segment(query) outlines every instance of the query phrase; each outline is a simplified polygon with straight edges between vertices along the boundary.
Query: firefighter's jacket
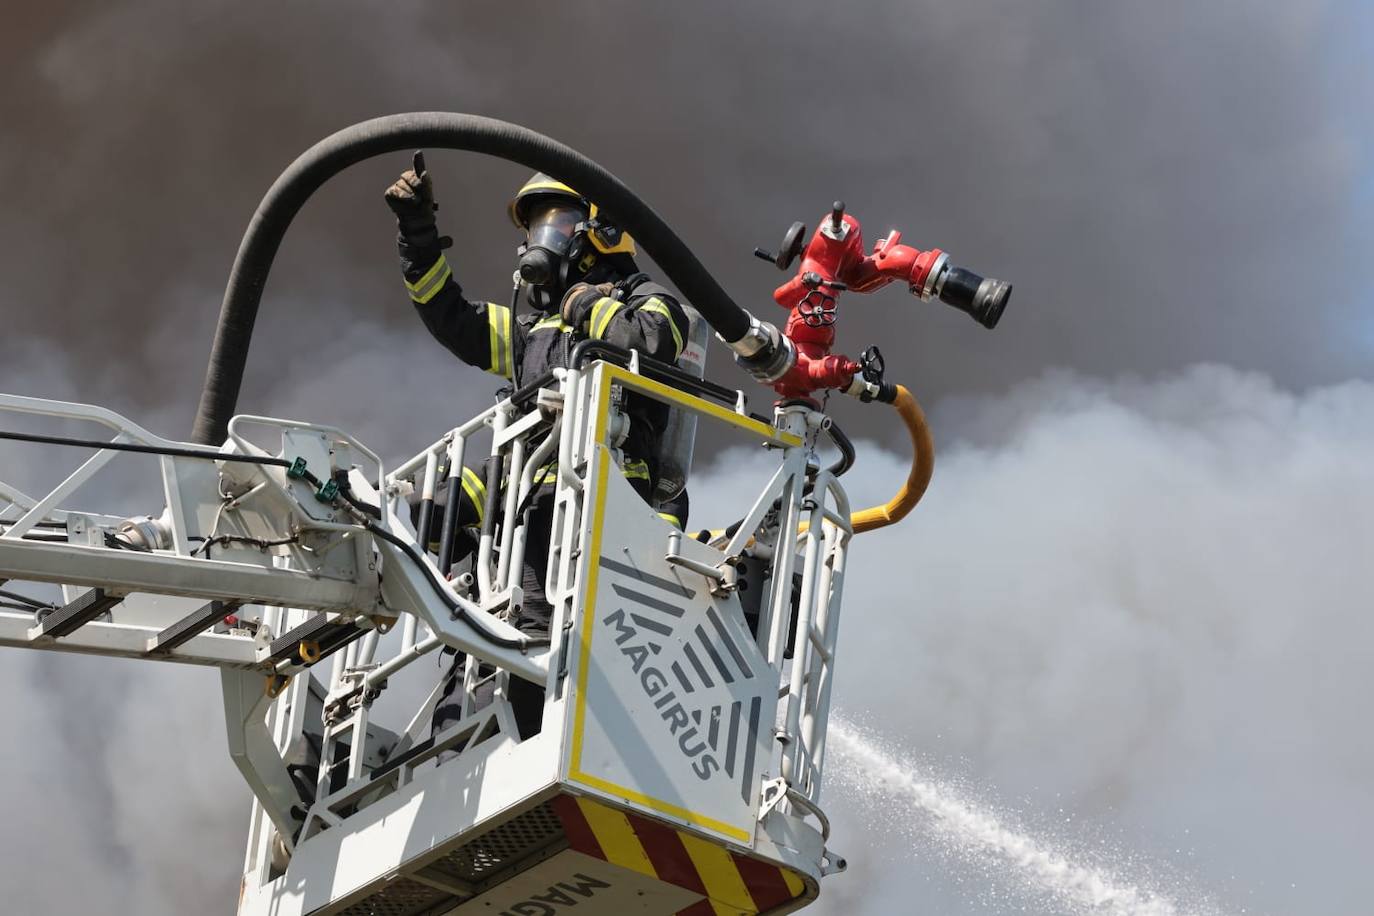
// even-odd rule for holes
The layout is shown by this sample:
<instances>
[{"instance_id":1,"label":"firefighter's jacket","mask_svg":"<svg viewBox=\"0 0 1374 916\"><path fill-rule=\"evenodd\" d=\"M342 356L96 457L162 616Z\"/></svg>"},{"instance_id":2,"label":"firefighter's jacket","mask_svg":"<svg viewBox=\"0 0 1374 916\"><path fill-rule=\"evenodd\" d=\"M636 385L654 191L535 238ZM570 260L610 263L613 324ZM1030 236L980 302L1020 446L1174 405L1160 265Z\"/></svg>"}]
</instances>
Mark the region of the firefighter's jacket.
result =
<instances>
[{"instance_id":1,"label":"firefighter's jacket","mask_svg":"<svg viewBox=\"0 0 1374 916\"><path fill-rule=\"evenodd\" d=\"M430 333L463 361L511 381L517 388L554 368L567 367L574 347L584 339L602 340L669 364L676 362L688 337L688 319L680 304L665 288L648 281L638 282L621 299L600 296L590 307L578 327L569 327L558 314L547 315L530 310L513 318L508 305L467 300L444 254L437 247L421 249L401 244L402 269L409 295ZM657 479L659 446L668 415L667 405L630 392L624 402L631 426L623 446L625 475L633 482L647 479L646 496Z\"/></svg>"}]
</instances>

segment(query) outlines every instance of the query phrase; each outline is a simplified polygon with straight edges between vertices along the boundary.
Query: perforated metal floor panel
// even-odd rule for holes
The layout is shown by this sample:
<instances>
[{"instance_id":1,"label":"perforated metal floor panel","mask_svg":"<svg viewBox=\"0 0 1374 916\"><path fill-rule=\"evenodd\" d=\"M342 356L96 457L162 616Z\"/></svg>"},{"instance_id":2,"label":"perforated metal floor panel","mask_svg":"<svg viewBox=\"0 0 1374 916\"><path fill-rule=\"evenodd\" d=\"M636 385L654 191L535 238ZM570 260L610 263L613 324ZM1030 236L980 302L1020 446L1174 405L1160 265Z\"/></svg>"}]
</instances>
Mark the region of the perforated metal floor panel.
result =
<instances>
[{"instance_id":1,"label":"perforated metal floor panel","mask_svg":"<svg viewBox=\"0 0 1374 916\"><path fill-rule=\"evenodd\" d=\"M342 916L420 916L424 914L443 912L461 899L449 893L403 877L392 882L380 891L340 912Z\"/></svg>"},{"instance_id":2,"label":"perforated metal floor panel","mask_svg":"<svg viewBox=\"0 0 1374 916\"><path fill-rule=\"evenodd\" d=\"M466 881L477 883L506 868L514 865L564 838L564 833L561 823L549 804L544 803L497 827L451 852L431 866Z\"/></svg>"},{"instance_id":3,"label":"perforated metal floor panel","mask_svg":"<svg viewBox=\"0 0 1374 916\"><path fill-rule=\"evenodd\" d=\"M439 858L429 862L412 877L401 876L367 897L336 912L337 916L432 916L445 912L460 902L486 889L496 877L504 881L521 862L533 862L538 854L551 851L566 844L563 826L549 803L544 802L475 838L464 841ZM459 895L424 882L428 879L436 884L473 888L471 894Z\"/></svg>"}]
</instances>

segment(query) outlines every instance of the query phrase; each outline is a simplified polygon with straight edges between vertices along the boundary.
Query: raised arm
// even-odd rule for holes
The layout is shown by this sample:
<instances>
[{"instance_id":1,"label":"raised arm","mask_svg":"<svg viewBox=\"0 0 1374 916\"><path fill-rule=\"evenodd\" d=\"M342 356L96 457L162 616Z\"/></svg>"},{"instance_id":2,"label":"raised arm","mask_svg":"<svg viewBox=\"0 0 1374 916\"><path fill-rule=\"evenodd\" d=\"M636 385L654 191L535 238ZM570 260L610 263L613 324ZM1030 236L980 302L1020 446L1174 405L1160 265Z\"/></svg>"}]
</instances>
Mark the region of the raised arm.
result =
<instances>
[{"instance_id":1,"label":"raised arm","mask_svg":"<svg viewBox=\"0 0 1374 916\"><path fill-rule=\"evenodd\" d=\"M398 247L405 284L411 300L428 330L435 338L464 362L505 378L513 378L514 351L518 329L513 326L510 308L495 303L470 301L465 298L444 252L450 241L439 235L434 214L436 208L431 178L417 154L418 169L408 169L385 191L385 198L398 220Z\"/></svg>"}]
</instances>

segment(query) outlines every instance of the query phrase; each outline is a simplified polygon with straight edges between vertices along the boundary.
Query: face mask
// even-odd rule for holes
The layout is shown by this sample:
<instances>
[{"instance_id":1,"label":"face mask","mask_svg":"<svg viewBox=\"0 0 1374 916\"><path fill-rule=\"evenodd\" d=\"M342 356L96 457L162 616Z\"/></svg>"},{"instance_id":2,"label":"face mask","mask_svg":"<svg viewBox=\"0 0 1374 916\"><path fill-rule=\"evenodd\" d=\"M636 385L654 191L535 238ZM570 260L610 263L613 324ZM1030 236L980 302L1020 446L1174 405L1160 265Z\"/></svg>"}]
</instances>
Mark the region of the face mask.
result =
<instances>
[{"instance_id":1,"label":"face mask","mask_svg":"<svg viewBox=\"0 0 1374 916\"><path fill-rule=\"evenodd\" d=\"M580 208L562 205L551 205L532 214L528 227L527 243L520 250L518 268L522 280L531 286L545 288L552 292L560 287L566 289L569 277L569 256L576 227L587 218Z\"/></svg>"}]
</instances>

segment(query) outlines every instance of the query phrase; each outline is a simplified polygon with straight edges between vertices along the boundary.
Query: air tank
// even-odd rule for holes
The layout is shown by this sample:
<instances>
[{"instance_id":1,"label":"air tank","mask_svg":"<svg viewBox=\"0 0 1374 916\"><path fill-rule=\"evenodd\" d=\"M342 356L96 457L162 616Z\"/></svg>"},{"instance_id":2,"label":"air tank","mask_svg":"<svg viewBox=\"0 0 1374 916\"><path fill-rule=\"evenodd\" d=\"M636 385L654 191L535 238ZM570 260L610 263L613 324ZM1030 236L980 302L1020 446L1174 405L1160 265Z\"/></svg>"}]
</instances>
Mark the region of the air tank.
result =
<instances>
[{"instance_id":1,"label":"air tank","mask_svg":"<svg viewBox=\"0 0 1374 916\"><path fill-rule=\"evenodd\" d=\"M697 415L674 407L670 411L661 443L659 477L654 496L656 501L662 502L677 496L685 487L690 473L697 425ZM704 378L706 350L710 332L708 323L692 308L684 303L683 307L689 318L689 330L676 366L697 378Z\"/></svg>"}]
</instances>

